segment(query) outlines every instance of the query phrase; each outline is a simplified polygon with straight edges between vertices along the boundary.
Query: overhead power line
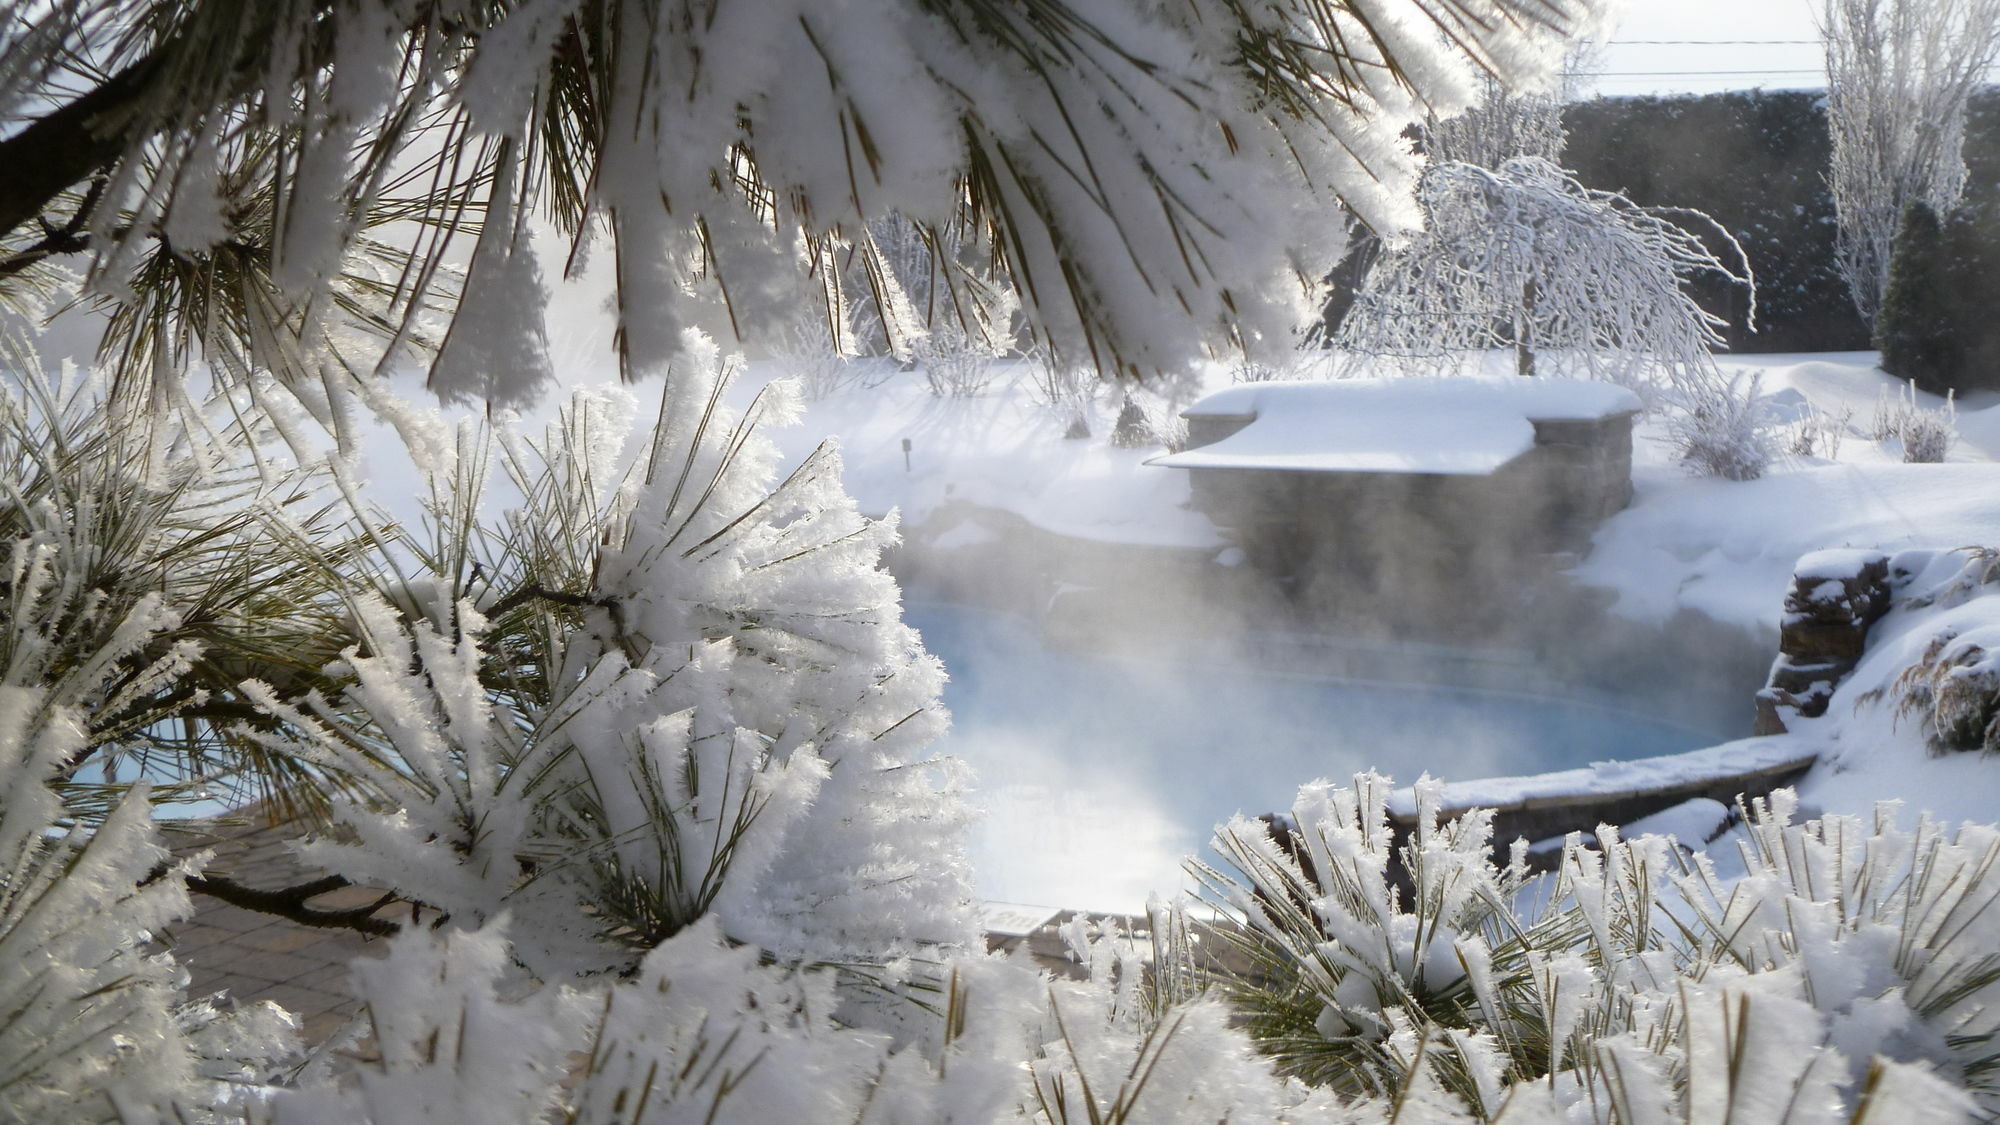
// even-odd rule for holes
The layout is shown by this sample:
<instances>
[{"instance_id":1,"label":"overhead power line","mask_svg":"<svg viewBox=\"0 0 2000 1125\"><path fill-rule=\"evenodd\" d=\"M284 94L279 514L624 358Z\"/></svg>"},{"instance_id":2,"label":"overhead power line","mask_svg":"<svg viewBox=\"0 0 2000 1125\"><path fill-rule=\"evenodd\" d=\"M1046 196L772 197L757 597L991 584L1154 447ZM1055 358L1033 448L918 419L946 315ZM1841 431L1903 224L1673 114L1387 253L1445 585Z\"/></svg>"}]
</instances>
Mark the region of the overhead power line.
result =
<instances>
[{"instance_id":1,"label":"overhead power line","mask_svg":"<svg viewBox=\"0 0 2000 1125\"><path fill-rule=\"evenodd\" d=\"M1615 39L1606 41L1605 46L1637 45L1671 45L1675 46L1686 45L1716 46L1721 45L1819 45L1823 42L1817 39L1806 40L1758 39L1713 40L1708 39L1668 40L1629 40Z\"/></svg>"},{"instance_id":2,"label":"overhead power line","mask_svg":"<svg viewBox=\"0 0 2000 1125\"><path fill-rule=\"evenodd\" d=\"M1587 72L1585 77L1596 78L1641 77L1693 77L1767 75L1801 75L1824 74L1823 68L1800 69L1784 69L1758 68L1742 70L1705 70L1622 72L1615 71Z\"/></svg>"}]
</instances>

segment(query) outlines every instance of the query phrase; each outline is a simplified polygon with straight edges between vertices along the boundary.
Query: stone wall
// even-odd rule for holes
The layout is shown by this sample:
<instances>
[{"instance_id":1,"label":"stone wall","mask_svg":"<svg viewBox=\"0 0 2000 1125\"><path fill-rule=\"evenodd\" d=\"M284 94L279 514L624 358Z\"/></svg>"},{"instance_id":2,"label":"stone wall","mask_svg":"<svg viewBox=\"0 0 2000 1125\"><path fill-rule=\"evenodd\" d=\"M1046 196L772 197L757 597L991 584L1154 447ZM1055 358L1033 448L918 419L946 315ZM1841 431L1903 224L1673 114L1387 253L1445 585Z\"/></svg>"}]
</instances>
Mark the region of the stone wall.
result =
<instances>
[{"instance_id":1,"label":"stone wall","mask_svg":"<svg viewBox=\"0 0 2000 1125\"><path fill-rule=\"evenodd\" d=\"M1596 420L1535 422L1537 445L1489 475L1288 471L1230 468L1190 468L1194 504L1245 551L1250 566L1286 588L1302 616L1316 627L1365 635L1386 634L1475 642L1511 631L1523 609L1522 590L1548 580L1560 566L1585 550L1597 526L1631 499L1631 415ZM1253 421L1253 416L1208 415L1190 417L1190 448L1218 441Z\"/></svg>"}]
</instances>

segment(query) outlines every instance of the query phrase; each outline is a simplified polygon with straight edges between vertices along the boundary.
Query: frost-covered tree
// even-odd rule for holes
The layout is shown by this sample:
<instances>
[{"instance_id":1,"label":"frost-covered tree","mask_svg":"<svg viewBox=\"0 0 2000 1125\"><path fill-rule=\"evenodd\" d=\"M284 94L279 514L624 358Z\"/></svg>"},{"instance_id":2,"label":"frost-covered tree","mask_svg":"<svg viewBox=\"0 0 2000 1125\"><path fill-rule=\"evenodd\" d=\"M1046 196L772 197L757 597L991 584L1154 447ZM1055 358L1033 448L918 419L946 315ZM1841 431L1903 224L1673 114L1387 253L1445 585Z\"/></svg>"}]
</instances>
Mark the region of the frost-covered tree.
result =
<instances>
[{"instance_id":1,"label":"frost-covered tree","mask_svg":"<svg viewBox=\"0 0 2000 1125\"><path fill-rule=\"evenodd\" d=\"M1449 118L1428 117L1422 130L1424 154L1437 163L1467 163L1495 169L1515 157L1532 156L1555 162L1561 159L1565 138L1561 117L1563 101L1557 93L1546 91L1513 91L1490 79L1485 82L1476 104Z\"/></svg>"},{"instance_id":2,"label":"frost-covered tree","mask_svg":"<svg viewBox=\"0 0 2000 1125\"><path fill-rule=\"evenodd\" d=\"M1579 373L1643 389L1667 385L1710 365L1710 351L1721 343L1719 320L1701 308L1682 287L1687 278L1709 272L1752 288L1748 263L1728 232L1698 213L1691 216L1713 230L1734 261L1722 260L1697 235L1669 218L1674 212L1640 207L1616 193L1591 190L1543 158L1521 156L1493 169L1455 162L1428 167L1417 194L1425 225L1386 251L1371 270L1336 337L1336 346L1350 353L1349 364L1455 368L1469 351L1510 347L1520 374L1551 370Z\"/></svg>"},{"instance_id":3,"label":"frost-covered tree","mask_svg":"<svg viewBox=\"0 0 2000 1125\"><path fill-rule=\"evenodd\" d=\"M1481 79L1477 99L1456 113L1432 113L1423 120L1421 136L1423 152L1431 162L1472 164L1497 169L1509 160L1526 156L1560 163L1567 136L1562 119L1563 107L1577 97L1595 54L1591 42L1581 39L1572 43L1558 73L1545 88L1514 88L1489 75Z\"/></svg>"},{"instance_id":4,"label":"frost-covered tree","mask_svg":"<svg viewBox=\"0 0 2000 1125\"><path fill-rule=\"evenodd\" d=\"M1907 204L1920 200L1940 215L1949 214L1959 201L1967 174L1961 151L1966 99L1985 79L2000 47L2000 0L1825 0L1820 16L1829 85L1827 111L1832 147L1830 181L1838 222L1839 266L1859 311L1872 325L1888 287L1897 226Z\"/></svg>"}]
</instances>

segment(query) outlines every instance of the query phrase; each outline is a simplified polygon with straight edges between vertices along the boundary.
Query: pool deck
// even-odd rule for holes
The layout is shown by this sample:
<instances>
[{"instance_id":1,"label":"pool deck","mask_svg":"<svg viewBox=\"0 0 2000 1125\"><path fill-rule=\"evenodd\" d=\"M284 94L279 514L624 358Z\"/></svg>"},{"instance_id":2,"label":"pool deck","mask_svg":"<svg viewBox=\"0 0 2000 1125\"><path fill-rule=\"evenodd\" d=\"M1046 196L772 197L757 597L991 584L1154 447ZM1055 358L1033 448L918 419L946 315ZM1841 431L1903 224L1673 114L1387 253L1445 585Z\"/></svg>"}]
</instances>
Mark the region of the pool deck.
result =
<instances>
[{"instance_id":1,"label":"pool deck","mask_svg":"<svg viewBox=\"0 0 2000 1125\"><path fill-rule=\"evenodd\" d=\"M165 941L191 978L187 993L191 999L222 993L226 1003L247 1004L269 1000L301 1020L303 1040L308 1047L319 1046L362 1013L349 987L349 962L360 957L383 956L388 941L349 929L319 928L236 906L197 892L192 916L168 929ZM213 823L198 832L172 834L168 842L177 856L212 851L204 873L259 889L275 889L302 884L320 874L299 863L289 845L302 834L296 824L272 823L254 808ZM1079 912L1062 910L1037 925L1012 925L1007 933L988 933L987 948L1006 952L1025 946L1039 965L1053 972L1075 974L1080 968L1066 955L1059 929ZM308 900L308 907L325 911L359 909L382 898L380 890L348 886ZM397 902L371 915L401 925L410 921L410 906Z\"/></svg>"}]
</instances>

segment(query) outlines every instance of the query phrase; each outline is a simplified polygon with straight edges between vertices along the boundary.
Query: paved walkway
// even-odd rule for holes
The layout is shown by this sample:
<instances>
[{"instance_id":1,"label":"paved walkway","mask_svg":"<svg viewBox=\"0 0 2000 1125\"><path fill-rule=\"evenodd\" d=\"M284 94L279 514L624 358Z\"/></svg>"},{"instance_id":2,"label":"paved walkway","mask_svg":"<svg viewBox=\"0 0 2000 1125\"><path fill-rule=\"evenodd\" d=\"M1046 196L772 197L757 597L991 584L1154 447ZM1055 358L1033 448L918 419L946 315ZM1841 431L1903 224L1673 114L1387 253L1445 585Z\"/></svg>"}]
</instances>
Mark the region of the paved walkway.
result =
<instances>
[{"instance_id":1,"label":"paved walkway","mask_svg":"<svg viewBox=\"0 0 2000 1125\"><path fill-rule=\"evenodd\" d=\"M222 992L240 1004L270 999L303 1020L306 1043L320 1043L354 1016L359 1008L348 987L348 963L355 957L385 952L385 939L367 937L350 929L315 928L232 905L206 895L194 894L194 916L167 931L175 956L191 975L191 998ZM299 865L286 843L299 835L294 825L268 823L258 809L243 812L199 835L174 837L170 840L177 855L211 848L214 853L206 872L258 889L277 889L301 884L316 876ZM307 905L318 910L353 910L379 900L381 892L351 886L310 899ZM389 907L378 916L399 921L407 916L407 907Z\"/></svg>"},{"instance_id":2,"label":"paved walkway","mask_svg":"<svg viewBox=\"0 0 2000 1125\"><path fill-rule=\"evenodd\" d=\"M316 928L231 905L206 895L194 894L194 916L167 931L175 956L191 976L190 997L224 993L238 1004L270 999L302 1019L305 1043L316 1046L339 1029L360 1010L348 986L348 963L357 956L382 955L387 939L367 937L349 929ZM317 875L298 864L287 843L300 835L294 824L270 824L254 806L199 834L180 834L169 839L175 853L184 855L207 849L213 852L206 873L258 889L276 889L303 884ZM988 948L1010 950L1025 944L1047 970L1074 973L1079 968L1066 957L1059 929L1077 913L1058 910L1037 926L1031 918L1014 918L1008 932L988 934ZM351 886L311 899L307 905L318 910L354 910L380 899L380 891ZM379 910L375 916L399 923L408 921L409 907L399 904Z\"/></svg>"}]
</instances>

